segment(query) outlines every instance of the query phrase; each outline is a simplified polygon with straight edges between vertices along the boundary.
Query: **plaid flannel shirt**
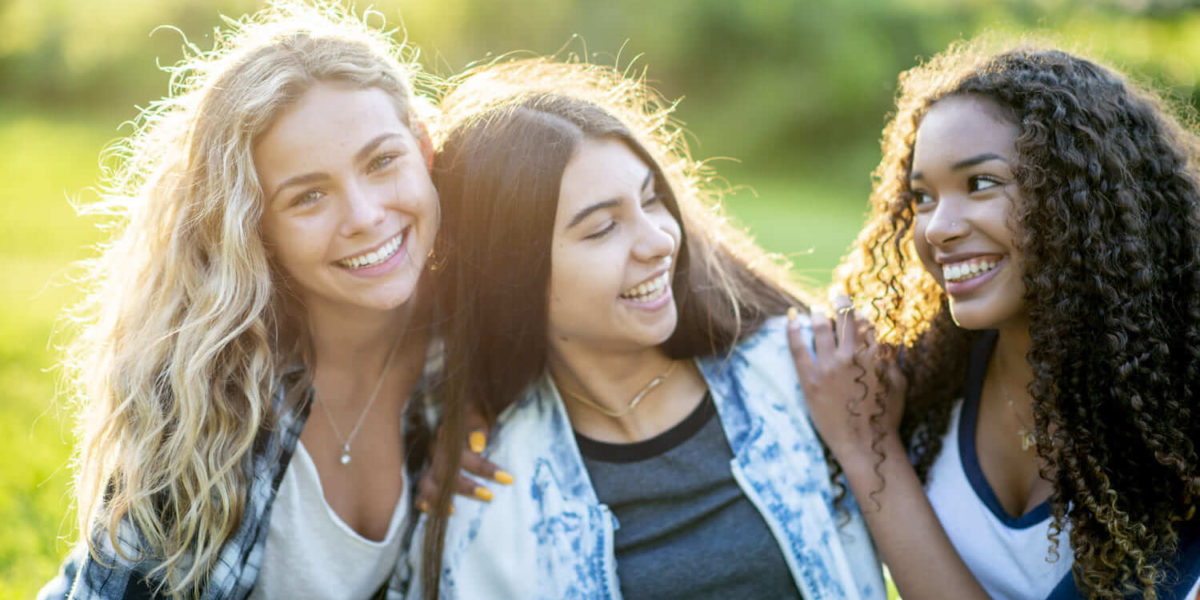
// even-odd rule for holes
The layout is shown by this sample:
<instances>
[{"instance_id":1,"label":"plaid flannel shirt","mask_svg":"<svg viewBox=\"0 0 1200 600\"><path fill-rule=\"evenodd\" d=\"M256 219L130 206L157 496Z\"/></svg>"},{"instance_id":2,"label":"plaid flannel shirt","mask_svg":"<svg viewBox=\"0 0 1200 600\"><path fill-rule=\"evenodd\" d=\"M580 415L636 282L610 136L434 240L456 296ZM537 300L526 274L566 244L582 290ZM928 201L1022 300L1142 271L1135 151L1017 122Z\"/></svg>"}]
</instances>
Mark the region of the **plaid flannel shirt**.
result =
<instances>
[{"instance_id":1,"label":"plaid flannel shirt","mask_svg":"<svg viewBox=\"0 0 1200 600\"><path fill-rule=\"evenodd\" d=\"M265 427L250 462L251 482L242 519L234 535L223 544L217 560L209 572L207 582L198 599L246 599L257 580L268 536L271 508L308 416L312 401L312 388L303 391L303 400L293 407L287 406L289 393L301 380L302 369L292 368L284 374L272 397L272 404L278 417L273 427ZM144 560L129 560L121 556L137 557L141 546L139 534L127 523L123 523L116 537L123 553L118 552L107 533L96 536L101 561L91 557L85 544L78 545L67 558L57 576L40 591L37 600L107 600L156 598L160 580L146 578L157 563ZM415 473L424 457L431 423L435 421L437 408L435 392L442 373L443 341L435 335L430 341L421 378L412 391L404 417L406 460L409 474ZM406 560L401 559L386 588L400 589L408 583ZM408 485L413 486L416 478L408 477ZM411 535L412 523L410 519L407 535Z\"/></svg>"}]
</instances>

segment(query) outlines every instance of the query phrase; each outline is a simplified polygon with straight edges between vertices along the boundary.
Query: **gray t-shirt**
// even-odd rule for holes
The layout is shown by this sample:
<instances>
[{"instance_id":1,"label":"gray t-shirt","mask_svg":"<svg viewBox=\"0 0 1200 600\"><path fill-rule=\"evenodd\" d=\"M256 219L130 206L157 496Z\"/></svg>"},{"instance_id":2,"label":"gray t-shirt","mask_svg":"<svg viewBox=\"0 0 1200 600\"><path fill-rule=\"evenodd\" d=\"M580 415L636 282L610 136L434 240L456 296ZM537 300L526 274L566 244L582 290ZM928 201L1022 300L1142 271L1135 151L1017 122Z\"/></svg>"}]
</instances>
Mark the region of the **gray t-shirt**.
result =
<instances>
[{"instance_id":1,"label":"gray t-shirt","mask_svg":"<svg viewBox=\"0 0 1200 600\"><path fill-rule=\"evenodd\" d=\"M733 479L731 468L732 454L710 395L706 395L694 412L667 431L651 439L631 444L610 444L575 435L599 500L610 508L620 524L615 534L617 569L622 594L627 600L673 598L705 599L750 598L801 598L781 551L764 520Z\"/></svg>"}]
</instances>

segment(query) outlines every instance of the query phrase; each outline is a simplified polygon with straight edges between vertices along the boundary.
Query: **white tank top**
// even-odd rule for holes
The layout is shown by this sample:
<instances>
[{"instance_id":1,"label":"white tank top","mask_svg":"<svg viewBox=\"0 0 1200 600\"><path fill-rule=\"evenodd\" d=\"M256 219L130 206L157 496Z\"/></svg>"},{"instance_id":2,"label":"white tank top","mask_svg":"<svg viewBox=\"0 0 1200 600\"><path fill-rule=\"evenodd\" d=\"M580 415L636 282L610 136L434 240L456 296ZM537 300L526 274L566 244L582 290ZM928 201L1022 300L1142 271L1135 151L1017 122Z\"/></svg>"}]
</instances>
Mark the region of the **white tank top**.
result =
<instances>
[{"instance_id":1,"label":"white tank top","mask_svg":"<svg viewBox=\"0 0 1200 600\"><path fill-rule=\"evenodd\" d=\"M302 444L297 442L296 450L283 478L272 509L262 565L250 599L334 598L350 600L368 598L384 584L396 568L401 554L401 526L407 517L408 485L394 510L385 538L378 542L364 538L343 522L326 502L316 466Z\"/></svg>"},{"instance_id":2,"label":"white tank top","mask_svg":"<svg viewBox=\"0 0 1200 600\"><path fill-rule=\"evenodd\" d=\"M960 401L953 411L941 452L930 470L926 491L937 517L959 555L988 594L994 598L1018 600L1039 600L1046 598L1063 577L1069 574L1074 559L1066 531L1059 534L1058 559L1052 562L1048 533L1051 520L1049 503L1043 503L1020 517L1009 516L1003 509L979 467L974 445L975 419L978 402L967 405Z\"/></svg>"},{"instance_id":3,"label":"white tank top","mask_svg":"<svg viewBox=\"0 0 1200 600\"><path fill-rule=\"evenodd\" d=\"M1045 502L1017 518L1007 514L981 470L976 452L976 431L980 393L988 359L995 342L995 332L989 332L972 350L963 399L954 407L941 452L930 469L926 492L941 524L959 555L988 594L994 598L1009 600L1042 600L1053 594L1053 598L1079 597L1072 580L1067 582L1074 559L1066 526L1058 535L1057 559L1051 554L1048 536L1051 519L1049 503ZM1198 600L1200 567L1200 541L1189 533L1175 560L1179 578L1160 591L1160 598Z\"/></svg>"}]
</instances>

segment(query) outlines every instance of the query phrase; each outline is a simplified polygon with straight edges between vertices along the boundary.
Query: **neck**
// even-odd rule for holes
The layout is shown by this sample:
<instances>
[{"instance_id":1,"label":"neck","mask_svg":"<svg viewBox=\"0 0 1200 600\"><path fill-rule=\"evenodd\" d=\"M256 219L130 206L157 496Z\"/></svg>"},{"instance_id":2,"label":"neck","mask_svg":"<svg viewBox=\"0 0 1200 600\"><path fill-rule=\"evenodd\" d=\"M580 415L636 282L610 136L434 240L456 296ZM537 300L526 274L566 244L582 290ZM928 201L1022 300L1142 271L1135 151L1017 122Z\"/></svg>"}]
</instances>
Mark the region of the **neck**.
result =
<instances>
[{"instance_id":1,"label":"neck","mask_svg":"<svg viewBox=\"0 0 1200 600\"><path fill-rule=\"evenodd\" d=\"M631 442L649 438L676 423L692 409L706 387L698 372L688 365L677 365L656 346L635 352L602 352L577 348L552 348L549 359L549 371L560 391L568 416L576 430L587 436L609 442ZM599 405L611 412L621 412L628 408L631 402L651 382L670 370L668 379L647 392L635 409L616 418L588 405L586 400ZM584 402L571 396L583 396Z\"/></svg>"},{"instance_id":2,"label":"neck","mask_svg":"<svg viewBox=\"0 0 1200 600\"><path fill-rule=\"evenodd\" d=\"M399 356L412 341L420 336L413 336L414 323L420 319L415 297L404 305L385 311L357 311L308 309L307 315L316 368L313 374L313 383L319 392L330 392L322 396L328 404L340 404L342 399L362 396L362 390L372 388L381 376L389 355L395 347L397 356L391 361L393 367L401 361Z\"/></svg>"},{"instance_id":3,"label":"neck","mask_svg":"<svg viewBox=\"0 0 1200 600\"><path fill-rule=\"evenodd\" d=\"M1031 428L1034 421L1033 414L1032 399L1027 389L1033 378L1032 369L1026 357L1031 346L1031 339L1027 322L1022 322L998 328L998 336L984 383L985 389L989 387L999 392L999 397L1012 404L1012 408L1023 427Z\"/></svg>"}]
</instances>

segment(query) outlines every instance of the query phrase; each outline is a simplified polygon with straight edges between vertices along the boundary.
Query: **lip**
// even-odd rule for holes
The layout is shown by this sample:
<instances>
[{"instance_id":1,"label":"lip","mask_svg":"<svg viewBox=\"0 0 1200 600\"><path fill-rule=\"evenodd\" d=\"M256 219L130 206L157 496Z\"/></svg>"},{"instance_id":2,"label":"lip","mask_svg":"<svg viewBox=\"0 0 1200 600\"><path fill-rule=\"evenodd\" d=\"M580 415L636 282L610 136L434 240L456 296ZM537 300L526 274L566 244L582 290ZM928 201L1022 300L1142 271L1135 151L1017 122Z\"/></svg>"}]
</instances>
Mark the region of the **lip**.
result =
<instances>
[{"instance_id":1,"label":"lip","mask_svg":"<svg viewBox=\"0 0 1200 600\"><path fill-rule=\"evenodd\" d=\"M378 244L366 250L349 255L333 263L335 267L351 275L363 277L376 277L384 275L390 272L405 260L412 232L412 226L403 229L395 235L389 237ZM340 264L339 261L358 256L374 251L382 247L396 237L396 235L404 235L401 245L391 257L379 264L359 269L352 269Z\"/></svg>"},{"instance_id":2,"label":"lip","mask_svg":"<svg viewBox=\"0 0 1200 600\"><path fill-rule=\"evenodd\" d=\"M1009 263L1009 257L1005 255L997 255L993 253L978 253L971 255L954 255L955 260L951 260L947 262L958 262L981 256L998 256L1002 257L997 261L995 268L984 274L961 282L952 282L943 279L943 283L946 293L952 296L960 296L970 294L976 291L998 275ZM941 256L936 259L941 263Z\"/></svg>"}]
</instances>

